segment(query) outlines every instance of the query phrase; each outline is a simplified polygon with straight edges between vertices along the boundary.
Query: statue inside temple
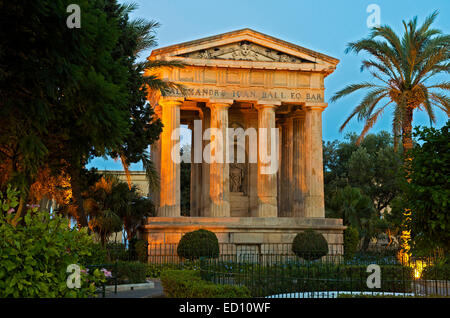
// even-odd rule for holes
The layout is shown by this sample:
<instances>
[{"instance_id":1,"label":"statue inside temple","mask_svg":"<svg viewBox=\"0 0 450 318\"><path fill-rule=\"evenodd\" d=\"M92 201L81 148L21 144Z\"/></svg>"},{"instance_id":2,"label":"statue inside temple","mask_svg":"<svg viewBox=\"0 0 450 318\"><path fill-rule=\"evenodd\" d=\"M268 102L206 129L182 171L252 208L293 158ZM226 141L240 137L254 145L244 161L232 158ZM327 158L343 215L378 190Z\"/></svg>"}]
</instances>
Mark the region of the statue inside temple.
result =
<instances>
[{"instance_id":1,"label":"statue inside temple","mask_svg":"<svg viewBox=\"0 0 450 318\"><path fill-rule=\"evenodd\" d=\"M230 163L229 169L230 173L230 192L243 192L242 189L243 182L244 176L244 163Z\"/></svg>"}]
</instances>

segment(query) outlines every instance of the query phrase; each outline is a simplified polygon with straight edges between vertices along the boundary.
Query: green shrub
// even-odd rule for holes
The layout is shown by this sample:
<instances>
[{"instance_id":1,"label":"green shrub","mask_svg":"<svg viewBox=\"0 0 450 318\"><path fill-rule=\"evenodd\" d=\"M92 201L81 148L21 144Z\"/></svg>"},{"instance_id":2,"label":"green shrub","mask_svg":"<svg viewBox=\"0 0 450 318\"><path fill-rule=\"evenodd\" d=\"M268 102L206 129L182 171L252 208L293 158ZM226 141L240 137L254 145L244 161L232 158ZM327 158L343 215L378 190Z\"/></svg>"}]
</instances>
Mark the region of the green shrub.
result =
<instances>
[{"instance_id":1,"label":"green shrub","mask_svg":"<svg viewBox=\"0 0 450 318\"><path fill-rule=\"evenodd\" d=\"M346 230L344 230L344 257L346 260L351 259L353 258L357 249L359 242L359 234L357 230L353 227L352 226L348 226Z\"/></svg>"},{"instance_id":2,"label":"green shrub","mask_svg":"<svg viewBox=\"0 0 450 318\"><path fill-rule=\"evenodd\" d=\"M297 256L306 260L313 260L321 258L323 256L327 255L328 251L328 244L324 236L320 233L316 232L312 230L307 230L303 232L298 234L297 234L293 241L292 248L293 253L297 255Z\"/></svg>"},{"instance_id":3,"label":"green shrub","mask_svg":"<svg viewBox=\"0 0 450 318\"><path fill-rule=\"evenodd\" d=\"M141 262L147 263L148 261L148 242L144 240L137 240L134 244L134 249L137 259Z\"/></svg>"},{"instance_id":4,"label":"green shrub","mask_svg":"<svg viewBox=\"0 0 450 318\"><path fill-rule=\"evenodd\" d=\"M250 291L244 286L240 286L213 284L213 283L202 280L198 271L182 270L168 270L161 273L161 281L166 297L173 298L246 298L250 297Z\"/></svg>"},{"instance_id":5,"label":"green shrub","mask_svg":"<svg viewBox=\"0 0 450 318\"><path fill-rule=\"evenodd\" d=\"M234 265L232 271L228 274L236 284L247 286L251 293L252 297L262 297L279 294L301 292L349 291L375 291L367 287L367 265L350 265L332 264L310 263L306 264L302 263L285 263L268 266L263 266L256 264L242 266ZM378 292L411 292L411 283L414 279L413 272L411 268L399 265L381 265L381 288L376 290ZM226 271L219 272L217 269L211 269L216 271L216 279L225 279Z\"/></svg>"},{"instance_id":6,"label":"green shrub","mask_svg":"<svg viewBox=\"0 0 450 318\"><path fill-rule=\"evenodd\" d=\"M212 258L218 257L219 253L219 245L218 240L216 236L213 232L206 230L201 229L195 231L186 233L180 240L177 249L177 254L181 257L191 260L197 259L201 257L205 257Z\"/></svg>"},{"instance_id":7,"label":"green shrub","mask_svg":"<svg viewBox=\"0 0 450 318\"><path fill-rule=\"evenodd\" d=\"M151 263L147 264L147 277L155 278L159 278L162 272L166 270L196 270L200 269L200 267L199 260L189 261L191 260L186 260L186 261L178 263L169 263L153 264Z\"/></svg>"},{"instance_id":8,"label":"green shrub","mask_svg":"<svg viewBox=\"0 0 450 318\"><path fill-rule=\"evenodd\" d=\"M147 275L147 265L137 261L117 261L117 279L119 284L140 283L145 283Z\"/></svg>"},{"instance_id":9,"label":"green shrub","mask_svg":"<svg viewBox=\"0 0 450 318\"><path fill-rule=\"evenodd\" d=\"M423 279L432 280L449 280L450 278L450 264L438 264L434 265L429 265L424 268L422 272L422 277Z\"/></svg>"},{"instance_id":10,"label":"green shrub","mask_svg":"<svg viewBox=\"0 0 450 318\"><path fill-rule=\"evenodd\" d=\"M98 269L88 274L81 274L81 288L67 288L67 281L69 274L67 270L69 265L75 264L84 269L83 262L88 260L97 247L92 237L87 233L87 229L69 229L69 220L57 215L51 215L46 211L38 212L36 208L27 211L21 222L14 226L12 220L15 211L9 209L16 207L14 197L18 194L10 189L6 198L0 197L0 297L86 297L93 296L96 290L104 281L104 276ZM7 211L14 211L8 215Z\"/></svg>"},{"instance_id":11,"label":"green shrub","mask_svg":"<svg viewBox=\"0 0 450 318\"><path fill-rule=\"evenodd\" d=\"M96 242L89 246L90 250L90 255L86 255L80 258L80 259L79 263L85 265L103 264L107 263L107 253L105 248L98 242Z\"/></svg>"},{"instance_id":12,"label":"green shrub","mask_svg":"<svg viewBox=\"0 0 450 318\"><path fill-rule=\"evenodd\" d=\"M107 257L109 261L128 261L130 258L130 254L123 243L107 243L106 245Z\"/></svg>"}]
</instances>

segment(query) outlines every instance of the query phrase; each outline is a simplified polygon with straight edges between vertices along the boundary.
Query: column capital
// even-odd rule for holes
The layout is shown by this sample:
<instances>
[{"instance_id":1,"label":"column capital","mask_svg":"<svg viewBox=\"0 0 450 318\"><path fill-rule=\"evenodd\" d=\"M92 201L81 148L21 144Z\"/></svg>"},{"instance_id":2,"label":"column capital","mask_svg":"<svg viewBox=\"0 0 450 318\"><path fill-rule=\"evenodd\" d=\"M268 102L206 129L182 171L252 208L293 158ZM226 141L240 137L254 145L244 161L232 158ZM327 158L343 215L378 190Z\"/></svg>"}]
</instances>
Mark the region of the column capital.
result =
<instances>
[{"instance_id":1,"label":"column capital","mask_svg":"<svg viewBox=\"0 0 450 318\"><path fill-rule=\"evenodd\" d=\"M182 106L180 105L184 102L184 98L174 97L161 97L158 102L158 106L159 105L163 107L169 106Z\"/></svg>"},{"instance_id":2,"label":"column capital","mask_svg":"<svg viewBox=\"0 0 450 318\"><path fill-rule=\"evenodd\" d=\"M326 107L327 109L328 103L314 102L306 102L304 107L306 108L304 109L308 111L313 110L321 110L321 111L325 110Z\"/></svg>"},{"instance_id":3,"label":"column capital","mask_svg":"<svg viewBox=\"0 0 450 318\"><path fill-rule=\"evenodd\" d=\"M282 105L280 101L257 101L256 105L255 103L255 108L259 109L259 108L263 109L264 108L277 108Z\"/></svg>"},{"instance_id":4,"label":"column capital","mask_svg":"<svg viewBox=\"0 0 450 318\"><path fill-rule=\"evenodd\" d=\"M206 104L207 107L210 108L225 107L229 107L233 104L234 100L230 99L210 99Z\"/></svg>"}]
</instances>

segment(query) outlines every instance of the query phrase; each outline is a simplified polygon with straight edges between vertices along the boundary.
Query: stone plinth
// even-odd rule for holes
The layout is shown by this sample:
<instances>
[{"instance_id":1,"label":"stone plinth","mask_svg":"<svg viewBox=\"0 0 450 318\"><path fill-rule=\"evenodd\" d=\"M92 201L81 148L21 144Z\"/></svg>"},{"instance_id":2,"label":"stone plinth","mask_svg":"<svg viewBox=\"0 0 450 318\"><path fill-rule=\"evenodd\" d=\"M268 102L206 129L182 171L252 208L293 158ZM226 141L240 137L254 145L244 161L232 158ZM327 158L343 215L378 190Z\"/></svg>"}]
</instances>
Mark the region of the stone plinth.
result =
<instances>
[{"instance_id":1,"label":"stone plinth","mask_svg":"<svg viewBox=\"0 0 450 318\"><path fill-rule=\"evenodd\" d=\"M199 229L206 229L214 232L217 236L220 243L228 243L236 247L249 245L280 244L291 244L296 234L307 229L312 229L321 233L325 236L329 245L330 254L342 254L343 250L343 231L346 227L342 225L342 219L320 218L301 218L253 217L154 217L148 219L147 223L144 227L143 233L149 243L149 249L153 245L164 244L169 245L173 244L171 249L174 249L176 256L176 246L183 234L192 231ZM155 251L152 251L151 255L155 255Z\"/></svg>"}]
</instances>

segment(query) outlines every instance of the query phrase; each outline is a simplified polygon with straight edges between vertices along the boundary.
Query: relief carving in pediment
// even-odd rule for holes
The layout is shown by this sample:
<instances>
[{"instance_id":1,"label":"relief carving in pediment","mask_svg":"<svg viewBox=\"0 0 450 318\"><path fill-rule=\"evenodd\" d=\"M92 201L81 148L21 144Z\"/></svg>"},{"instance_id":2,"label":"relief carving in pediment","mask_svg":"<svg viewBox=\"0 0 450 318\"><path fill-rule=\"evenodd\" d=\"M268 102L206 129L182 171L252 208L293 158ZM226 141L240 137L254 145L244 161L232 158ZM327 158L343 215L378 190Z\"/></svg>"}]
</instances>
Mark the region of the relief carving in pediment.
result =
<instances>
[{"instance_id":1,"label":"relief carving in pediment","mask_svg":"<svg viewBox=\"0 0 450 318\"><path fill-rule=\"evenodd\" d=\"M217 47L191 52L181 55L184 57L198 59L214 59L237 60L254 61L273 62L296 63L312 63L312 61L307 60L297 57L272 49L255 44L248 41L239 42Z\"/></svg>"}]
</instances>

